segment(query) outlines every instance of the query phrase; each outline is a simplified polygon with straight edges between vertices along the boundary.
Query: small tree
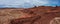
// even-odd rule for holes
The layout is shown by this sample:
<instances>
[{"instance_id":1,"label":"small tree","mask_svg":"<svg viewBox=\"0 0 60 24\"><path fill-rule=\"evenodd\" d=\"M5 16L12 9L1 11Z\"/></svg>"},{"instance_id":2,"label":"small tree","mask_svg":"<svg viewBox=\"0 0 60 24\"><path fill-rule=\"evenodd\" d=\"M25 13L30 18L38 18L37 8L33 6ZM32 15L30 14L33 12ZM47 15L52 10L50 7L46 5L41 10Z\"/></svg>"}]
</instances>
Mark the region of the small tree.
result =
<instances>
[{"instance_id":1,"label":"small tree","mask_svg":"<svg viewBox=\"0 0 60 24\"><path fill-rule=\"evenodd\" d=\"M56 6L57 8L57 5Z\"/></svg>"},{"instance_id":2,"label":"small tree","mask_svg":"<svg viewBox=\"0 0 60 24\"><path fill-rule=\"evenodd\" d=\"M36 8L36 6L33 7Z\"/></svg>"}]
</instances>

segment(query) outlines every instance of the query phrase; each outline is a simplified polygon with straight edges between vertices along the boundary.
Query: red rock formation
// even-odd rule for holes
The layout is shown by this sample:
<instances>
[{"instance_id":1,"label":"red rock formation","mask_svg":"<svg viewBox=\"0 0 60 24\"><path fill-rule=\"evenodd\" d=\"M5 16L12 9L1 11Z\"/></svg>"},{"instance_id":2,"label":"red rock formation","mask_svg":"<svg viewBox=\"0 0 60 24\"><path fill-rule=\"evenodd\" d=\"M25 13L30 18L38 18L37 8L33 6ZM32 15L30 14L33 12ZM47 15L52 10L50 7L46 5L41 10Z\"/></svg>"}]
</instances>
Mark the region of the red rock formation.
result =
<instances>
[{"instance_id":1,"label":"red rock formation","mask_svg":"<svg viewBox=\"0 0 60 24\"><path fill-rule=\"evenodd\" d=\"M4 22L3 19L8 19L4 21L7 21L5 24L50 24L50 21L56 17L60 17L60 7L51 7L51 6L40 6L40 7L33 7L33 8L28 8L28 9L0 9L0 11L1 12L0 15L2 15L0 16L0 19L2 19L2 20L0 20L0 22L2 22L1 24L4 24L3 22ZM1 16L4 16L1 18ZM3 17L5 17L3 18ZM6 16L6 17L5 16ZM11 16L11 17L10 16ZM8 18L7 18L8 17ZM8 20L8 21L7 20ZM3 21L3 22L2 22Z\"/></svg>"}]
</instances>

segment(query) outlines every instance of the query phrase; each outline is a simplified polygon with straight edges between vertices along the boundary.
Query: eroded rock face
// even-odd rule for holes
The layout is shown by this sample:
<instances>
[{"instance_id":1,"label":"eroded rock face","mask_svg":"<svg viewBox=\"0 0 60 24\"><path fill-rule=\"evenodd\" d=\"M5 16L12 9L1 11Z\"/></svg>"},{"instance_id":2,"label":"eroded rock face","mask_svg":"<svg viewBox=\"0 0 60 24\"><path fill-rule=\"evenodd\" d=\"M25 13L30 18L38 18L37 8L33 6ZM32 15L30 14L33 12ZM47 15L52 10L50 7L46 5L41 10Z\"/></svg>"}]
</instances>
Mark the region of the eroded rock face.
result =
<instances>
[{"instance_id":1,"label":"eroded rock face","mask_svg":"<svg viewBox=\"0 0 60 24\"><path fill-rule=\"evenodd\" d=\"M50 22L53 18L58 17L60 17L60 8L58 7L37 7L35 8L23 9L0 9L0 24L50 24Z\"/></svg>"},{"instance_id":2,"label":"eroded rock face","mask_svg":"<svg viewBox=\"0 0 60 24\"><path fill-rule=\"evenodd\" d=\"M12 21L9 23L14 24L35 24L33 23L41 18L41 16L32 16L34 17L22 18L10 20Z\"/></svg>"},{"instance_id":3,"label":"eroded rock face","mask_svg":"<svg viewBox=\"0 0 60 24\"><path fill-rule=\"evenodd\" d=\"M60 17L56 17L50 21L50 24L60 24Z\"/></svg>"},{"instance_id":4,"label":"eroded rock face","mask_svg":"<svg viewBox=\"0 0 60 24\"><path fill-rule=\"evenodd\" d=\"M23 18L28 15L23 13L20 11L24 9L0 9L0 24L9 24L10 20L20 18L24 17Z\"/></svg>"}]
</instances>

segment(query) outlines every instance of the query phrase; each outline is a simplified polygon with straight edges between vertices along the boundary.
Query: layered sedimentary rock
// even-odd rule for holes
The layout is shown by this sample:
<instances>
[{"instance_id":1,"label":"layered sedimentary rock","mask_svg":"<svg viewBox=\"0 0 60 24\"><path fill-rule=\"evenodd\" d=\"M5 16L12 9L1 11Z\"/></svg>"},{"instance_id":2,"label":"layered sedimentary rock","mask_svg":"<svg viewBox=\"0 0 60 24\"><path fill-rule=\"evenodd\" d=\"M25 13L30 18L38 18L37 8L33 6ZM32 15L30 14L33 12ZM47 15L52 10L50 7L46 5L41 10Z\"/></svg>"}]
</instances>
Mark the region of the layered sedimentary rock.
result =
<instances>
[{"instance_id":1,"label":"layered sedimentary rock","mask_svg":"<svg viewBox=\"0 0 60 24\"><path fill-rule=\"evenodd\" d=\"M22 8L16 9L13 8L12 10L12 8L0 9L0 24L52 24L50 23L51 21L52 20L56 17L60 17L60 7L56 7L46 6L39 6L41 7L36 7L25 9Z\"/></svg>"}]
</instances>

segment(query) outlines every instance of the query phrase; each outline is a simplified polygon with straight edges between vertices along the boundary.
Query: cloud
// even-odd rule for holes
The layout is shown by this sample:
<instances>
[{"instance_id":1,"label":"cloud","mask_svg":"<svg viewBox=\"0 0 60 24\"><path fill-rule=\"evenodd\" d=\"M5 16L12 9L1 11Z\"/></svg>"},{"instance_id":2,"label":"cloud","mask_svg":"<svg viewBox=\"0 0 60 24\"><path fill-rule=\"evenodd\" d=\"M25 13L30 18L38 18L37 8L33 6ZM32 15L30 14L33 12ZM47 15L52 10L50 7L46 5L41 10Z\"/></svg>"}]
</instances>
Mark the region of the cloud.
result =
<instances>
[{"instance_id":1,"label":"cloud","mask_svg":"<svg viewBox=\"0 0 60 24\"><path fill-rule=\"evenodd\" d=\"M54 6L59 5L59 1L58 3L59 0L49 0L49 4L50 6Z\"/></svg>"},{"instance_id":2,"label":"cloud","mask_svg":"<svg viewBox=\"0 0 60 24\"><path fill-rule=\"evenodd\" d=\"M46 0L33 0L33 3L38 6L45 5L45 4L49 4L50 3Z\"/></svg>"},{"instance_id":3,"label":"cloud","mask_svg":"<svg viewBox=\"0 0 60 24\"><path fill-rule=\"evenodd\" d=\"M51 4L58 4L58 0L54 0L52 1L52 0L0 0L0 7L23 7L23 8L34 7L34 6L51 5ZM54 1L54 2L53 2Z\"/></svg>"}]
</instances>

